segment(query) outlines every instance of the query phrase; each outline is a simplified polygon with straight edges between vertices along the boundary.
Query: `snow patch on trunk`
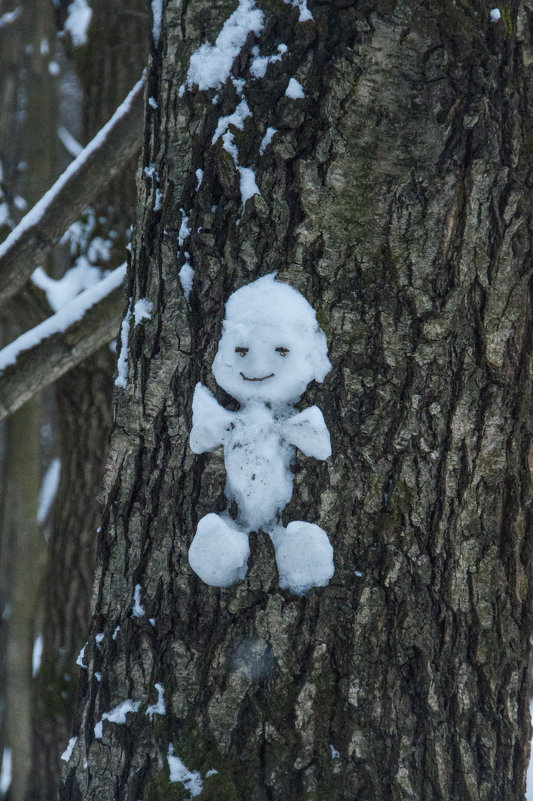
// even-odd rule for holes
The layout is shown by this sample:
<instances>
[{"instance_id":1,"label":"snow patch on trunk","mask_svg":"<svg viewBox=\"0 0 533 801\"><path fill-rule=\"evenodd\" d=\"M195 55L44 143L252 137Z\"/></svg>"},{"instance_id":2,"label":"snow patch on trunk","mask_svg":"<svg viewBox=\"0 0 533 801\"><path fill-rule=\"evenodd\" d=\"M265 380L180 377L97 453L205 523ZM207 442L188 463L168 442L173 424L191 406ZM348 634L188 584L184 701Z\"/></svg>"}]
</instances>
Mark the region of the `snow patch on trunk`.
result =
<instances>
[{"instance_id":1,"label":"snow patch on trunk","mask_svg":"<svg viewBox=\"0 0 533 801\"><path fill-rule=\"evenodd\" d=\"M127 311L121 325L121 348L117 364L118 374L115 380L115 385L123 389L126 387L128 378L128 361L129 347L128 343L130 326L132 314L132 307L131 309L132 298L130 297Z\"/></svg>"},{"instance_id":2,"label":"snow patch on trunk","mask_svg":"<svg viewBox=\"0 0 533 801\"><path fill-rule=\"evenodd\" d=\"M163 12L163 4L162 0L151 0L152 17L153 21L152 28L152 36L155 48L158 47L161 33Z\"/></svg>"},{"instance_id":3,"label":"snow patch on trunk","mask_svg":"<svg viewBox=\"0 0 533 801\"><path fill-rule=\"evenodd\" d=\"M264 13L256 7L254 0L240 0L238 7L226 21L214 44L205 43L191 56L186 85L190 89L196 84L201 91L212 88L219 89L229 76L232 65L244 45L248 35L252 30L257 36L263 29Z\"/></svg>"},{"instance_id":4,"label":"snow patch on trunk","mask_svg":"<svg viewBox=\"0 0 533 801\"><path fill-rule=\"evenodd\" d=\"M133 313L136 327L138 325L145 320L150 320L153 307L153 303L146 298L140 298L135 304Z\"/></svg>"},{"instance_id":5,"label":"snow patch on trunk","mask_svg":"<svg viewBox=\"0 0 533 801\"><path fill-rule=\"evenodd\" d=\"M295 99L300 99L305 98L305 93L302 86L296 79L292 77L289 82L286 92L286 96Z\"/></svg>"},{"instance_id":6,"label":"snow patch on trunk","mask_svg":"<svg viewBox=\"0 0 533 801\"><path fill-rule=\"evenodd\" d=\"M94 733L95 739L102 739L103 735L103 721L106 720L113 723L121 725L125 724L127 713L136 712L140 709L140 702L135 702L130 699L128 699L123 702L108 712L104 713L100 721L94 726Z\"/></svg>"},{"instance_id":7,"label":"snow patch on trunk","mask_svg":"<svg viewBox=\"0 0 533 801\"><path fill-rule=\"evenodd\" d=\"M88 38L88 31L92 17L92 10L86 0L74 0L67 7L68 16L64 26L69 33L75 47L79 47L87 44Z\"/></svg>"},{"instance_id":8,"label":"snow patch on trunk","mask_svg":"<svg viewBox=\"0 0 533 801\"><path fill-rule=\"evenodd\" d=\"M137 584L134 591L134 604L131 616L137 618L144 616L146 613L144 608L141 602L141 585Z\"/></svg>"},{"instance_id":9,"label":"snow patch on trunk","mask_svg":"<svg viewBox=\"0 0 533 801\"><path fill-rule=\"evenodd\" d=\"M186 300L189 302L190 296L192 290L194 277L194 270L191 265L189 261L185 261L180 270L179 275L180 282L182 286Z\"/></svg>"},{"instance_id":10,"label":"snow patch on trunk","mask_svg":"<svg viewBox=\"0 0 533 801\"><path fill-rule=\"evenodd\" d=\"M295 8L299 9L299 22L303 22L313 20L313 17L307 6L307 0L284 0L285 4L289 4Z\"/></svg>"},{"instance_id":11,"label":"snow patch on trunk","mask_svg":"<svg viewBox=\"0 0 533 801\"><path fill-rule=\"evenodd\" d=\"M67 746L65 750L61 755L61 760L68 762L70 759L74 749L76 743L79 737L75 736L70 738Z\"/></svg>"},{"instance_id":12,"label":"snow patch on trunk","mask_svg":"<svg viewBox=\"0 0 533 801\"><path fill-rule=\"evenodd\" d=\"M182 783L189 792L191 799L201 794L203 787L203 782L201 774L197 771L192 771L188 769L180 758L174 754L173 746L169 744L169 749L167 757L170 775L169 779L170 783Z\"/></svg>"},{"instance_id":13,"label":"snow patch on trunk","mask_svg":"<svg viewBox=\"0 0 533 801\"><path fill-rule=\"evenodd\" d=\"M151 721L154 714L162 715L162 716L166 714L166 708L164 700L164 688L162 684L156 682L155 687L158 692L158 697L157 702L153 705L148 706L146 713L149 717Z\"/></svg>"}]
</instances>

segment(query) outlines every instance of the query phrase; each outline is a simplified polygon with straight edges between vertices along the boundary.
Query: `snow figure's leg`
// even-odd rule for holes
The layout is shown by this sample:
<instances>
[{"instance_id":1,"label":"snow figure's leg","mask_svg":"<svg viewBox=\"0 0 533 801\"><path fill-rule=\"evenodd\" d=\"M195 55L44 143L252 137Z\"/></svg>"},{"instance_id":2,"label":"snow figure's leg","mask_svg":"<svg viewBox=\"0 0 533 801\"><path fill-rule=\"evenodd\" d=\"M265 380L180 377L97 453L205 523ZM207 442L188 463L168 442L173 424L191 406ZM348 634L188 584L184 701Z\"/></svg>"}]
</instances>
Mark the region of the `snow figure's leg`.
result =
<instances>
[{"instance_id":1,"label":"snow figure's leg","mask_svg":"<svg viewBox=\"0 0 533 801\"><path fill-rule=\"evenodd\" d=\"M189 563L194 572L208 585L218 587L225 587L230 586L244 579L247 571L247 561L250 553L247 533L216 514L210 513L202 518L198 524L196 533L189 550Z\"/></svg>"},{"instance_id":2,"label":"snow figure's leg","mask_svg":"<svg viewBox=\"0 0 533 801\"><path fill-rule=\"evenodd\" d=\"M320 586L326 586L334 573L333 550L325 531L316 525L301 521L293 521L285 529L280 527L270 534L274 545L279 574L279 583L281 588L288 589L295 594L303 596L311 587Z\"/></svg>"}]
</instances>

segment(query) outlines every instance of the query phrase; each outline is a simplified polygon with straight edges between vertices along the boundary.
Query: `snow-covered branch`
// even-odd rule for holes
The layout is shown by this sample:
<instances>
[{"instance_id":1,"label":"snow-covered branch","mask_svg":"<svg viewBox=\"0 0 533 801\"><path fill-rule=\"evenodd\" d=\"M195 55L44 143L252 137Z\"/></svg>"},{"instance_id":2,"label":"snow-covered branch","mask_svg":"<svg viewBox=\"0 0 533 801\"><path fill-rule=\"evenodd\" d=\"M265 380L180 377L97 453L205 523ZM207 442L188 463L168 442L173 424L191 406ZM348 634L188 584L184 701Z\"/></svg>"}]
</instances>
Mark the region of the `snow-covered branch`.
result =
<instances>
[{"instance_id":1,"label":"snow-covered branch","mask_svg":"<svg viewBox=\"0 0 533 801\"><path fill-rule=\"evenodd\" d=\"M22 288L48 251L59 242L60 238L94 198L120 170L124 164L139 149L143 128L143 97L144 77L135 86L108 122L74 160L51 188L26 215L0 246L0 304L12 297Z\"/></svg>"},{"instance_id":2,"label":"snow-covered branch","mask_svg":"<svg viewBox=\"0 0 533 801\"><path fill-rule=\"evenodd\" d=\"M117 335L124 304L123 280L126 268L125 263L94 286L81 293L57 313L23 334L0 351L0 420L14 412L37 392L51 383L111 340Z\"/></svg>"}]
</instances>

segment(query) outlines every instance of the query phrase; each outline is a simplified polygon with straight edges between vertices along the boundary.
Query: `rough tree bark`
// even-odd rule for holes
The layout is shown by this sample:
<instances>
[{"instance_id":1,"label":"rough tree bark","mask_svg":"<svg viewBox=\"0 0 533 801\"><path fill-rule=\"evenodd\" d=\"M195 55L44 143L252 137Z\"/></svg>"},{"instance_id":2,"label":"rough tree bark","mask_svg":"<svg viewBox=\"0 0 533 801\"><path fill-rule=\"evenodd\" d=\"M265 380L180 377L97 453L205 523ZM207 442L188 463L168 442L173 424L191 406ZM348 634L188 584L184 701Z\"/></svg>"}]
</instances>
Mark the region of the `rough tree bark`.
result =
<instances>
[{"instance_id":1,"label":"rough tree bark","mask_svg":"<svg viewBox=\"0 0 533 801\"><path fill-rule=\"evenodd\" d=\"M529 735L527 680L531 611L531 17L521 2L504 7L497 23L481 1L310 3L313 20L299 21L304 5L262 0L264 30L248 36L231 72L245 87L228 80L217 90L182 89L191 55L205 40L214 43L235 2L167 4L161 36L149 73L146 132L143 167L156 166L157 181L139 173L140 198L127 296L154 302L152 319L130 330L128 384L119 392L106 478L107 503L99 543L99 562L78 739L64 773L60 799L183 800L200 789L199 777L169 775L169 751L202 776L201 799L241 801L522 799ZM328 586L298 597L279 589L272 547L266 534L253 534L249 574L242 583L222 591L204 585L190 570L186 553L200 516L223 506L224 470L220 456L194 457L188 446L193 388L199 379L217 393L210 371L221 328L224 301L234 289L274 270L309 299L328 338L332 369L323 386L309 388L304 401L320 403L332 436L333 457L325 464L297 456L294 495L284 518L316 521L331 535L337 572ZM221 141L211 144L220 118L235 111L241 91L252 113L233 133L240 165L253 168L260 191L242 206L237 167ZM253 46L270 57L283 42L288 51L258 79L250 73ZM195 271L189 306L177 275L187 257ZM285 96L291 76L303 86L304 98ZM153 714L159 684L164 688L166 715ZM259 150L268 126L278 130L262 155ZM191 233L179 248L179 231L183 213ZM105 715L128 699L122 714Z\"/></svg>"}]
</instances>

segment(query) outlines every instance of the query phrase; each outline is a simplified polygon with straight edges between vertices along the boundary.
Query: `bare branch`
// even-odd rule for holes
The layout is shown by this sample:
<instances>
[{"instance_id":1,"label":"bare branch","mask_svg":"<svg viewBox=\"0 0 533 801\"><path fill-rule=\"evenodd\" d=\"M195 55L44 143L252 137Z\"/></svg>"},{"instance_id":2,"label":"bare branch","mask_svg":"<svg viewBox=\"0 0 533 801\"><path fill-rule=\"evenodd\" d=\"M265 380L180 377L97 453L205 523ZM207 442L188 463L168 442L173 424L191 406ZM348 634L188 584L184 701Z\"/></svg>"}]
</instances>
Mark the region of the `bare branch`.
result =
<instances>
[{"instance_id":1,"label":"bare branch","mask_svg":"<svg viewBox=\"0 0 533 801\"><path fill-rule=\"evenodd\" d=\"M122 168L124 164L140 147L143 129L143 78L136 85L109 121L69 166L52 187L28 213L0 246L0 304L4 303L22 288L48 251L57 244L64 233L94 198Z\"/></svg>"},{"instance_id":2,"label":"bare branch","mask_svg":"<svg viewBox=\"0 0 533 801\"><path fill-rule=\"evenodd\" d=\"M117 336L124 304L123 278L125 270L124 264L93 288L82 293L63 309L23 335L0 351L0 419L4 418L19 408L37 392L52 383L69 370Z\"/></svg>"}]
</instances>

